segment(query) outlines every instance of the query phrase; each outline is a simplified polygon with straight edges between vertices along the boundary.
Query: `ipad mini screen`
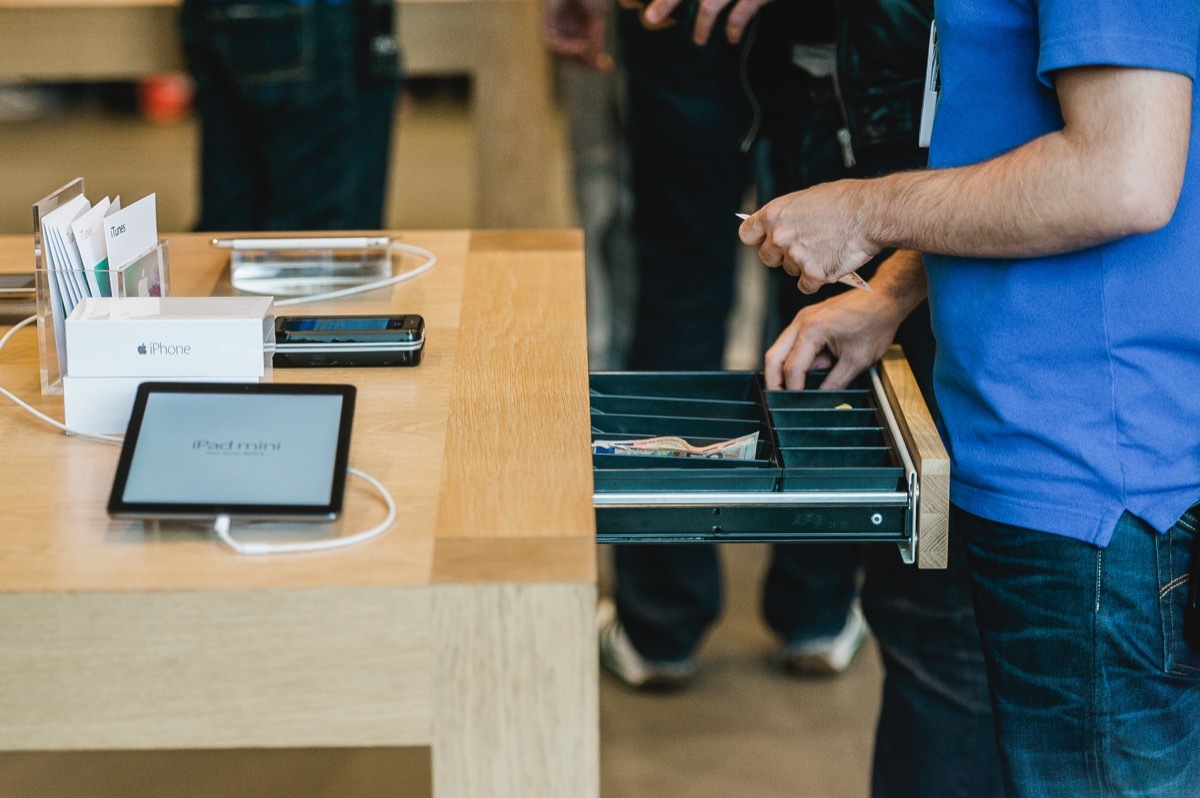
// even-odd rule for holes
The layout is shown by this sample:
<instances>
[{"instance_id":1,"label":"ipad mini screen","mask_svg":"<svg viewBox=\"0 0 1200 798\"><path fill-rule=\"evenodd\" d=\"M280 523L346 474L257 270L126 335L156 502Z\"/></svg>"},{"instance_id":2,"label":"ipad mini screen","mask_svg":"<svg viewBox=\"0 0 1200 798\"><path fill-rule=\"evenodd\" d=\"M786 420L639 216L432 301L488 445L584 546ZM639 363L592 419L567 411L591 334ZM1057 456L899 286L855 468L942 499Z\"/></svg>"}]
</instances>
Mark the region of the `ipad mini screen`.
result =
<instances>
[{"instance_id":1,"label":"ipad mini screen","mask_svg":"<svg viewBox=\"0 0 1200 798\"><path fill-rule=\"evenodd\" d=\"M325 512L340 504L339 448L345 446L348 435L343 405L348 397L334 393L318 394L242 392L151 392L147 395L119 502L127 508L166 510L175 507L187 514L208 508L243 509L250 512Z\"/></svg>"}]
</instances>

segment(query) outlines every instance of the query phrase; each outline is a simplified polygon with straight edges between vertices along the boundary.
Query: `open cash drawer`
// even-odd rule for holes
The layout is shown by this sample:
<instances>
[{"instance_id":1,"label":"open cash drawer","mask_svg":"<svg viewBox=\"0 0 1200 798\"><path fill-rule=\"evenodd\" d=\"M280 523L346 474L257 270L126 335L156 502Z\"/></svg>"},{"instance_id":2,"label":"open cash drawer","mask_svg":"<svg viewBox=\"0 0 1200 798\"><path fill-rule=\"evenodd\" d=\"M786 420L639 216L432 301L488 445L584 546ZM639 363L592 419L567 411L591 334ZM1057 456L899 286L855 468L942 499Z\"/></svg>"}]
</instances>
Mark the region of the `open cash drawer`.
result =
<instances>
[{"instance_id":1,"label":"open cash drawer","mask_svg":"<svg viewBox=\"0 0 1200 798\"><path fill-rule=\"evenodd\" d=\"M593 460L598 541L604 543L760 542L877 542L897 544L905 561L929 568L946 567L949 461L912 374L898 347L892 347L880 364L846 391L815 391L820 376L812 375L807 390L768 391L759 372L598 372L590 375L592 441L610 441L677 435L698 446L758 432L757 450L752 460L737 460L594 453Z\"/></svg>"}]
</instances>

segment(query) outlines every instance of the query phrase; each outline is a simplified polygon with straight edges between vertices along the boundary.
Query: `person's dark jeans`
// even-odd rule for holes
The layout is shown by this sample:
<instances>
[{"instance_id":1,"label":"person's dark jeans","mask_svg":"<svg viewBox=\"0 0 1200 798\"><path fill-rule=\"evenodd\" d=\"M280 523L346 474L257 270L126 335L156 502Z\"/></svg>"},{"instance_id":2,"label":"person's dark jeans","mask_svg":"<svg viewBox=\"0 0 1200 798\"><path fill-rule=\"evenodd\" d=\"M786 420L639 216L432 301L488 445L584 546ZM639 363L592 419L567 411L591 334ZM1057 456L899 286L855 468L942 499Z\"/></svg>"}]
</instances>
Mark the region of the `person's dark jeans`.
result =
<instances>
[{"instance_id":1,"label":"person's dark jeans","mask_svg":"<svg viewBox=\"0 0 1200 798\"><path fill-rule=\"evenodd\" d=\"M400 82L398 66L391 78L367 78L362 74L360 16L356 0L263 1L185 0L181 12L181 31L187 65L196 83L196 107L200 123L200 216L195 229L202 231L377 229L384 227L383 214L395 101Z\"/></svg>"},{"instance_id":2,"label":"person's dark jeans","mask_svg":"<svg viewBox=\"0 0 1200 798\"><path fill-rule=\"evenodd\" d=\"M1160 534L1126 512L1105 550L1073 539L988 521L956 508L955 520L967 546L975 604L986 659L1007 791L1012 798L1075 796L1135 796L1171 798L1200 795L1200 646L1183 639L1185 604L1196 546L1197 507L1186 513L1168 533Z\"/></svg>"},{"instance_id":3,"label":"person's dark jeans","mask_svg":"<svg viewBox=\"0 0 1200 798\"><path fill-rule=\"evenodd\" d=\"M1000 798L1003 788L983 656L971 603L966 554L960 537L951 529L947 569L922 569L903 563L894 546L865 545L859 548L865 575L862 593L863 611L878 643L885 669L880 712L876 728L871 789L872 798Z\"/></svg>"},{"instance_id":4,"label":"person's dark jeans","mask_svg":"<svg viewBox=\"0 0 1200 798\"><path fill-rule=\"evenodd\" d=\"M615 598L618 614L635 647L645 658L659 662L677 662L690 658L707 630L718 618L723 607L721 575L717 546L703 544L619 545L614 549ZM857 557L851 545L792 544L772 546L770 563L763 584L761 608L765 622L785 644L836 635L845 625L849 608L857 593Z\"/></svg>"},{"instance_id":5,"label":"person's dark jeans","mask_svg":"<svg viewBox=\"0 0 1200 798\"><path fill-rule=\"evenodd\" d=\"M704 48L692 44L690 24L678 24L663 31L646 31L634 11L619 9L617 19L620 53L626 72L638 299L628 367L632 370L719 370L722 366L739 249L737 213L753 176L754 155L741 147L755 120L740 78L740 52L718 35ZM722 587L718 551L709 544L616 546L614 557L617 611L635 647L644 657L661 662L689 659L722 609ZM763 607L766 622L786 644L835 634L842 629L857 589L855 555L847 545L774 546L771 566L764 580Z\"/></svg>"},{"instance_id":6,"label":"person's dark jeans","mask_svg":"<svg viewBox=\"0 0 1200 798\"><path fill-rule=\"evenodd\" d=\"M726 341L726 322L733 304L735 267L741 245L737 235L739 210L752 176L753 158L740 147L753 122L750 107L739 80L738 52L719 36L703 48L693 45L689 28L681 23L661 31L644 30L635 11L618 9L617 18L620 53L626 73L638 293L634 335L629 361L630 370L720 370Z\"/></svg>"}]
</instances>

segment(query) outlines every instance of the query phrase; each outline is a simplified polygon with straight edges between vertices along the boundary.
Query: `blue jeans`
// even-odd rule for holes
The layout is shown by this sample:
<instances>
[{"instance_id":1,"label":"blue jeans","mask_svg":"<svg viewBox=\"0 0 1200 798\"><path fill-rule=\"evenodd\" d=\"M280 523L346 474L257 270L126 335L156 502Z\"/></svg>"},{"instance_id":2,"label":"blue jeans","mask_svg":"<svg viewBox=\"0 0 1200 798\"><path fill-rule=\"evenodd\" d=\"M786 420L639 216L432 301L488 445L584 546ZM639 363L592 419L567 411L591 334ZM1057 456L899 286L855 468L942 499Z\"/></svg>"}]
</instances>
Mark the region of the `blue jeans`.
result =
<instances>
[{"instance_id":1,"label":"blue jeans","mask_svg":"<svg viewBox=\"0 0 1200 798\"><path fill-rule=\"evenodd\" d=\"M1200 647L1183 637L1188 578L1197 549L1196 514L1199 506L1183 516L1171 530L1161 535L1127 512L1121 519L1106 550L1073 539L984 520L956 508L955 519L968 548L975 605L986 658L1006 787L1009 796L1135 796L1177 798L1200 796Z\"/></svg>"},{"instance_id":2,"label":"blue jeans","mask_svg":"<svg viewBox=\"0 0 1200 798\"><path fill-rule=\"evenodd\" d=\"M398 61L389 75L364 74L361 8L356 0L255 0L183 0L180 22L184 54L196 87L196 105L200 126L200 231L379 229L384 227L383 214L395 101L400 82Z\"/></svg>"},{"instance_id":3,"label":"blue jeans","mask_svg":"<svg viewBox=\"0 0 1200 798\"><path fill-rule=\"evenodd\" d=\"M948 567L943 570L923 570L903 563L893 546L862 546L860 551L865 577L862 593L863 610L879 645L885 673L875 739L871 792L872 798L1000 798L1003 788L983 656L971 601L966 555L961 539L951 528Z\"/></svg>"}]
</instances>

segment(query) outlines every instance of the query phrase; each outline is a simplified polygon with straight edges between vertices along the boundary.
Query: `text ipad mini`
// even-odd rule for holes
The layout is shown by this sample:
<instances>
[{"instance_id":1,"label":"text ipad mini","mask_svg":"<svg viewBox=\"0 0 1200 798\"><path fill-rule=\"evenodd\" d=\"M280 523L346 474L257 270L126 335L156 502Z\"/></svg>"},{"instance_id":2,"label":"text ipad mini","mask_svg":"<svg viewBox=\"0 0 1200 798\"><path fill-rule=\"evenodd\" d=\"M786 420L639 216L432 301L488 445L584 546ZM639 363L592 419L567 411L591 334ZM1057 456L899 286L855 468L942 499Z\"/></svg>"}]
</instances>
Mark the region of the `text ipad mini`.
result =
<instances>
[{"instance_id":1,"label":"text ipad mini","mask_svg":"<svg viewBox=\"0 0 1200 798\"><path fill-rule=\"evenodd\" d=\"M356 389L348 385L191 383L148 382L139 385L109 500L108 513L120 517L159 518L214 518L222 513L241 518L325 520L335 518L342 507Z\"/></svg>"}]
</instances>

